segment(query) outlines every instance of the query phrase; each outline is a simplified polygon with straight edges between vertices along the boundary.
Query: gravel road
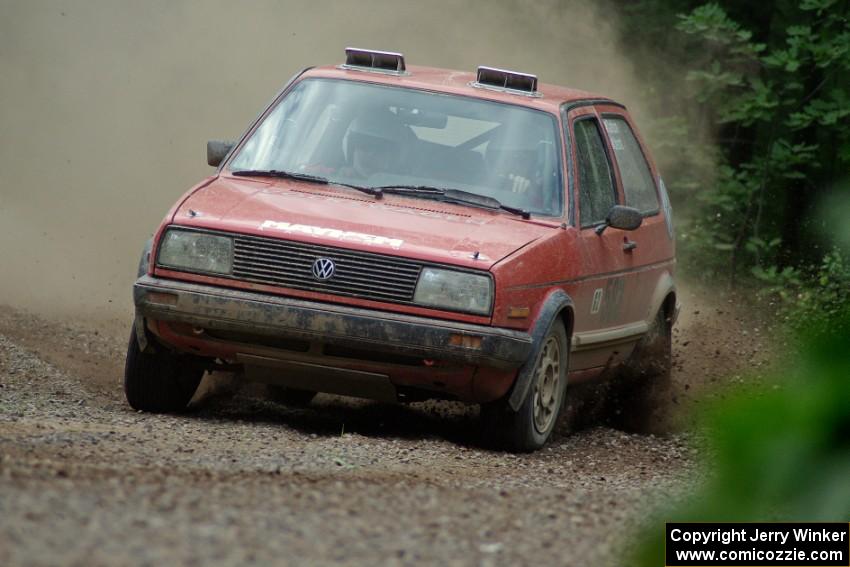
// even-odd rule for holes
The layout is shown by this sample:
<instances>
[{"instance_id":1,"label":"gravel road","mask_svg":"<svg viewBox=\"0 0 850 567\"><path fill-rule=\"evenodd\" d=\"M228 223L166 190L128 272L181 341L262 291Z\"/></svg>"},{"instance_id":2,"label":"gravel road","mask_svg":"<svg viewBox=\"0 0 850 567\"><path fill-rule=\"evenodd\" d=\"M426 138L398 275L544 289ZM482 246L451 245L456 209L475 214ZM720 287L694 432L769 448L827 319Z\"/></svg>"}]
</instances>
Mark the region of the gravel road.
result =
<instances>
[{"instance_id":1,"label":"gravel road","mask_svg":"<svg viewBox=\"0 0 850 567\"><path fill-rule=\"evenodd\" d=\"M254 390L235 387L226 376L210 380L192 412L178 417L136 413L125 404L120 386L126 338L108 325L90 326L45 320L7 308L0 308L0 565L230 565L259 564L622 565L633 534L643 525L650 511L688 493L704 477L705 459L693 434L677 433L661 437L626 433L597 423L567 434L564 426L549 447L533 455L513 455L486 450L479 445L476 408L443 402L395 406L322 395L308 408L292 409L269 401ZM676 339L675 388L669 412L687 418L694 398L737 369L763 365L760 331L722 307L699 307L705 299L695 296L684 312Z\"/></svg>"}]
</instances>

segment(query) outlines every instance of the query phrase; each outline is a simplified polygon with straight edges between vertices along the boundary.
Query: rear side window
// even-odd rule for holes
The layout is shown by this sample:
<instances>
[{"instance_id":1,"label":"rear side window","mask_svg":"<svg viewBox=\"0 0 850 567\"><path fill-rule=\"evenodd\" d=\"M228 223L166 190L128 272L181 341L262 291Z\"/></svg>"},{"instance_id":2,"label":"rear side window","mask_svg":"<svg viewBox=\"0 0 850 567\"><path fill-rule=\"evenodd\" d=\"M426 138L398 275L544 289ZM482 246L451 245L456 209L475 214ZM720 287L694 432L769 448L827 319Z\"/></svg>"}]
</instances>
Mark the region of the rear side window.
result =
<instances>
[{"instance_id":1,"label":"rear side window","mask_svg":"<svg viewBox=\"0 0 850 567\"><path fill-rule=\"evenodd\" d=\"M610 117L603 120L620 170L625 198L625 205L636 208L643 213L653 213L658 211L659 205L654 180L640 146L629 125L624 119Z\"/></svg>"},{"instance_id":2,"label":"rear side window","mask_svg":"<svg viewBox=\"0 0 850 567\"><path fill-rule=\"evenodd\" d=\"M581 226L586 227L604 221L611 208L615 203L616 195L613 180L602 137L597 121L593 119L583 119L575 122L574 126L580 194L580 208Z\"/></svg>"}]
</instances>

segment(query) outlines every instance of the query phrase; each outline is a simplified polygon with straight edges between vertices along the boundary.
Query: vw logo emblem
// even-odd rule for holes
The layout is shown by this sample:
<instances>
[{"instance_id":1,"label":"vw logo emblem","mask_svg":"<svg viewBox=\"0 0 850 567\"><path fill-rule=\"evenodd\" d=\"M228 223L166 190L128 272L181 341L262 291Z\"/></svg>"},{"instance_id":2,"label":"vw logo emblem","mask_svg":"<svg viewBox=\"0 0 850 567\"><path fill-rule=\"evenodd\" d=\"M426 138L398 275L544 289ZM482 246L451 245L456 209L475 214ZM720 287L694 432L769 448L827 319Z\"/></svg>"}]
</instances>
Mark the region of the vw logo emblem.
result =
<instances>
[{"instance_id":1,"label":"vw logo emblem","mask_svg":"<svg viewBox=\"0 0 850 567\"><path fill-rule=\"evenodd\" d=\"M331 278L335 272L335 264L330 258L317 258L312 265L312 273L315 279L321 281L325 281Z\"/></svg>"}]
</instances>

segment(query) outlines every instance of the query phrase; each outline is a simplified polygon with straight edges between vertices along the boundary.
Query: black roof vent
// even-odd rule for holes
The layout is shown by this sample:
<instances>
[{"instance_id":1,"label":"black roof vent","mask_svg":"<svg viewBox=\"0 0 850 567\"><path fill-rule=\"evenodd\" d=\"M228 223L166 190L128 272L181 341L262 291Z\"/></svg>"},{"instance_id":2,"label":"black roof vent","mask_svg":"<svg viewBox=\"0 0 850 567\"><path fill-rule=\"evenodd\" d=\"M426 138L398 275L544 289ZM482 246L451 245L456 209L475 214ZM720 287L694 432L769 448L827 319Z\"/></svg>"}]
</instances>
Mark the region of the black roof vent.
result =
<instances>
[{"instance_id":1,"label":"black roof vent","mask_svg":"<svg viewBox=\"0 0 850 567\"><path fill-rule=\"evenodd\" d=\"M514 93L535 96L540 96L537 90L538 79L536 75L490 67L483 66L479 66L477 72L477 79L473 86L509 91Z\"/></svg>"},{"instance_id":2,"label":"black roof vent","mask_svg":"<svg viewBox=\"0 0 850 567\"><path fill-rule=\"evenodd\" d=\"M345 68L395 74L405 74L406 70L404 56L400 53L379 51L348 47L345 49L346 57L345 64L341 66Z\"/></svg>"}]
</instances>

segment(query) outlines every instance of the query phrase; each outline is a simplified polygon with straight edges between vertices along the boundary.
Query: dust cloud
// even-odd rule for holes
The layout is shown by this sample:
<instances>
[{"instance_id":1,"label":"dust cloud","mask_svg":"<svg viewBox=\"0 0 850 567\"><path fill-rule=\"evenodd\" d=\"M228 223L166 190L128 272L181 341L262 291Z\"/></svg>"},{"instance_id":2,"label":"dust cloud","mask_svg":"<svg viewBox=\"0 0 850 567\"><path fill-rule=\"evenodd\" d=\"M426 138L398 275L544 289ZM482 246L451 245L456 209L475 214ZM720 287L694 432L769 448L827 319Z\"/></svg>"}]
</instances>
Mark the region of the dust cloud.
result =
<instances>
[{"instance_id":1,"label":"dust cloud","mask_svg":"<svg viewBox=\"0 0 850 567\"><path fill-rule=\"evenodd\" d=\"M303 1L86 1L0 1L0 133L0 302L52 317L74 317L91 321L129 317L132 309L130 291L142 245L177 198L193 184L213 171L205 164L205 140L212 138L236 138L290 76L305 66L340 63L346 45L404 52L409 63L472 70L482 63L536 73L544 81L595 91L620 99L641 117L640 80L633 64L618 51L612 13L591 2L361 0L357 2Z\"/></svg>"}]
</instances>

